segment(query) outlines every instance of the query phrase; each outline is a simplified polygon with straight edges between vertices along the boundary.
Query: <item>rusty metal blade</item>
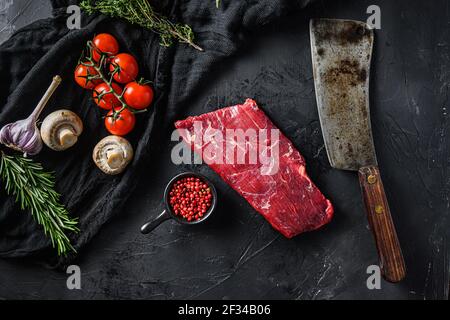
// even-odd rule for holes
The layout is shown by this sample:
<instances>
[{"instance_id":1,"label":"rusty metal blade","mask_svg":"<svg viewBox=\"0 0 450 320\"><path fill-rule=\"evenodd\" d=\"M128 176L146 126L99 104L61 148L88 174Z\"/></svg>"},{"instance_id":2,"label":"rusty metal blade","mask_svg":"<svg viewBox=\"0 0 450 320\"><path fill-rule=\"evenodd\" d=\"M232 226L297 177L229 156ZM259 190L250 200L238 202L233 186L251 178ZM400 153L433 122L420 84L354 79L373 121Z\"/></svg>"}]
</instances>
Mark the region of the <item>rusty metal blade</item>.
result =
<instances>
[{"instance_id":1,"label":"rusty metal blade","mask_svg":"<svg viewBox=\"0 0 450 320\"><path fill-rule=\"evenodd\" d=\"M321 19L312 19L310 23L310 31L313 69L316 97L321 125L328 157L332 167L347 170L356 170L364 166L377 164L371 129L369 106L369 75L374 35L372 30L365 23L351 20Z\"/></svg>"}]
</instances>

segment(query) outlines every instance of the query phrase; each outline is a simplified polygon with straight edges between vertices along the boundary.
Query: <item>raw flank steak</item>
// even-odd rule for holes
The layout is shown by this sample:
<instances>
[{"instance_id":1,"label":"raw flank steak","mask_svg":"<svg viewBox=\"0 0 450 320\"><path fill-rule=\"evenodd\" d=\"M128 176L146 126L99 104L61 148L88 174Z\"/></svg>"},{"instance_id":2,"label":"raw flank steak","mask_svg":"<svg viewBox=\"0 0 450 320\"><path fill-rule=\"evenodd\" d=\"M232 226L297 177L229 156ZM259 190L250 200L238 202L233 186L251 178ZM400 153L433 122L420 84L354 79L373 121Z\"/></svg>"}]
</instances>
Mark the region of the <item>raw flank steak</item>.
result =
<instances>
[{"instance_id":1,"label":"raw flank steak","mask_svg":"<svg viewBox=\"0 0 450 320\"><path fill-rule=\"evenodd\" d=\"M334 211L331 202L324 196L307 175L305 168L305 160L290 141L284 136L258 106L254 100L247 99L244 104L229 107L176 122L175 126L183 140L227 183L241 195L276 229L289 239L303 232L317 229L331 220ZM248 133L244 143L229 132L240 132ZM249 133L258 133L257 140L247 137L255 137ZM234 152L230 151L230 146L235 146ZM241 152L240 162L237 154ZM255 162L255 151L258 158ZM241 155L245 155L244 162Z\"/></svg>"}]
</instances>

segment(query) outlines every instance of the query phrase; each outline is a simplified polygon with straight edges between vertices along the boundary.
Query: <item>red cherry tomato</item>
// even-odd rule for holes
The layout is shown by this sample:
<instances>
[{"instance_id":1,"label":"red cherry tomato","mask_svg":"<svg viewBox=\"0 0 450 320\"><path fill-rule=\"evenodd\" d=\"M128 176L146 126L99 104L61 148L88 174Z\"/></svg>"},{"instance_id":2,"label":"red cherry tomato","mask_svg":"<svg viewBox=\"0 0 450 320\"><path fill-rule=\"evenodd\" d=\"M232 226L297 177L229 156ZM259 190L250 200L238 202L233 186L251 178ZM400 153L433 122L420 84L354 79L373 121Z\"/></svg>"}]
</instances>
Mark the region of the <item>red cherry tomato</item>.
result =
<instances>
[{"instance_id":1,"label":"red cherry tomato","mask_svg":"<svg viewBox=\"0 0 450 320\"><path fill-rule=\"evenodd\" d=\"M97 71L92 67L88 67L81 64L79 64L76 68L74 72L74 77L77 84L86 89L92 89L98 84L102 82L102 80L100 79L88 79L88 76L94 76L98 75Z\"/></svg>"},{"instance_id":2,"label":"red cherry tomato","mask_svg":"<svg viewBox=\"0 0 450 320\"><path fill-rule=\"evenodd\" d=\"M105 124L106 128L111 134L116 135L123 136L131 132L135 125L135 116L132 112L125 108L115 120L113 117L113 110L109 111L105 120Z\"/></svg>"},{"instance_id":3,"label":"red cherry tomato","mask_svg":"<svg viewBox=\"0 0 450 320\"><path fill-rule=\"evenodd\" d=\"M121 103L116 97L113 93L107 93L100 97L97 97L101 94L105 92L110 92L110 88L107 84L103 82L95 87L93 94L94 101L100 108L108 110L121 106ZM114 83L112 83L112 87L115 93L119 95L122 93L122 89L118 84Z\"/></svg>"},{"instance_id":4,"label":"red cherry tomato","mask_svg":"<svg viewBox=\"0 0 450 320\"><path fill-rule=\"evenodd\" d=\"M135 109L146 109L150 105L152 101L154 96L153 89L149 85L143 84L134 81L127 84L124 89L124 93L123 97L127 105Z\"/></svg>"},{"instance_id":5,"label":"red cherry tomato","mask_svg":"<svg viewBox=\"0 0 450 320\"><path fill-rule=\"evenodd\" d=\"M125 53L120 53L113 58L110 64L110 72L113 72L118 67L118 72L114 74L114 78L117 82L125 84L134 80L137 76L139 71L138 64L136 60L132 55Z\"/></svg>"},{"instance_id":6,"label":"red cherry tomato","mask_svg":"<svg viewBox=\"0 0 450 320\"><path fill-rule=\"evenodd\" d=\"M117 54L119 50L119 45L116 39L111 35L107 33L101 33L94 37L93 42L95 48L93 48L92 57L97 63L99 61L101 57L101 53L104 53L108 55L108 56L112 56Z\"/></svg>"}]
</instances>

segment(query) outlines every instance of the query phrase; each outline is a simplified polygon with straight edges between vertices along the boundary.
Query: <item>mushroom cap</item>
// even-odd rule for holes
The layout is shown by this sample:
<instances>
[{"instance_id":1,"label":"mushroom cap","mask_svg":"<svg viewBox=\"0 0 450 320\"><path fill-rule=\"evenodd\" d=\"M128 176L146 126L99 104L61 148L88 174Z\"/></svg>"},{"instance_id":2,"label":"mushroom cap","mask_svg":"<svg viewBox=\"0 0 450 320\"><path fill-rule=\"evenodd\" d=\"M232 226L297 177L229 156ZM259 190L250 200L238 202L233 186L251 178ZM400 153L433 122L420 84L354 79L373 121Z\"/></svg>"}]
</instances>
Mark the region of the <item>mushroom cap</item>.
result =
<instances>
[{"instance_id":1,"label":"mushroom cap","mask_svg":"<svg viewBox=\"0 0 450 320\"><path fill-rule=\"evenodd\" d=\"M83 124L81 119L73 111L62 109L51 113L43 120L40 131L43 142L50 148L56 151L60 151L68 149L76 143L79 135L83 132Z\"/></svg>"},{"instance_id":2,"label":"mushroom cap","mask_svg":"<svg viewBox=\"0 0 450 320\"><path fill-rule=\"evenodd\" d=\"M115 175L123 172L132 159L134 154L133 149L129 141L122 137L118 136L111 135L102 139L95 147L93 151L93 159L97 166L105 173L111 175Z\"/></svg>"}]
</instances>

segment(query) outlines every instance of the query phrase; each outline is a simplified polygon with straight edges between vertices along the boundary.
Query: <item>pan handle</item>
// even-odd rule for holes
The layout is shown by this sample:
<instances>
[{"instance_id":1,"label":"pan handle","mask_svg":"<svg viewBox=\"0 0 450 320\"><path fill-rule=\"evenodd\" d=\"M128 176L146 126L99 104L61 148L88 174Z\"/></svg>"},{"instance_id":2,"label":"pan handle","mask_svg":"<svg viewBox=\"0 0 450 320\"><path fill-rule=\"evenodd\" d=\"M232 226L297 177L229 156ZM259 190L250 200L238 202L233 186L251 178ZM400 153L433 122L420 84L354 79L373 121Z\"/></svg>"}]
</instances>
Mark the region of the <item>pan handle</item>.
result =
<instances>
[{"instance_id":1,"label":"pan handle","mask_svg":"<svg viewBox=\"0 0 450 320\"><path fill-rule=\"evenodd\" d=\"M388 281L393 282L399 282L406 276L406 270L401 248L399 242L385 193L379 170L377 166L366 166L359 169L359 179L369 223L375 239L380 261L380 266L383 277Z\"/></svg>"},{"instance_id":2,"label":"pan handle","mask_svg":"<svg viewBox=\"0 0 450 320\"><path fill-rule=\"evenodd\" d=\"M153 230L157 227L163 222L167 220L171 219L171 216L166 209L160 214L155 218L155 219L144 224L141 228L141 233L143 234L147 234Z\"/></svg>"}]
</instances>

